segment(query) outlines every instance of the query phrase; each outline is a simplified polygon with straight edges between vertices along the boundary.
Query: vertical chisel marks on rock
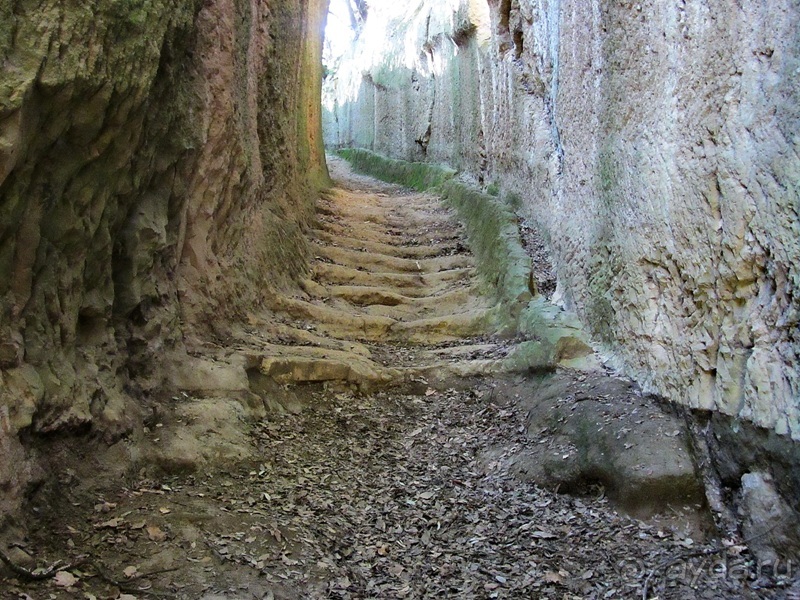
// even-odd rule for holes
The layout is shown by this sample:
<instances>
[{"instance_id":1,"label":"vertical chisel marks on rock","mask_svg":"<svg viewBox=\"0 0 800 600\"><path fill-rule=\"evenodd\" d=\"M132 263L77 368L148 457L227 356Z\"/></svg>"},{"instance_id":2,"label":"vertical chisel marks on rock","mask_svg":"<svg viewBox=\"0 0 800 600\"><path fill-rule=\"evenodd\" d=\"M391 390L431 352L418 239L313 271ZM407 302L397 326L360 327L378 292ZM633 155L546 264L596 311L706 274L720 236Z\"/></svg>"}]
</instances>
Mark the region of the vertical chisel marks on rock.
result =
<instances>
[{"instance_id":1,"label":"vertical chisel marks on rock","mask_svg":"<svg viewBox=\"0 0 800 600\"><path fill-rule=\"evenodd\" d=\"M402 37L418 40L440 22L461 45L437 58L436 84L441 93L437 96L426 159L454 166L466 176L520 198L519 213L542 227L544 239L549 239L563 297L601 342L614 362L650 390L693 408L716 410L800 440L798 302L800 252L798 214L800 160L793 144L799 122L800 6L795 0L779 0L769 6L720 0L701 3L644 1L633 3L568 0L488 0L487 35L463 40L468 21L483 31L472 2L429 3L431 22L409 23L419 34ZM381 140L379 152L407 161L412 132L386 124L370 133ZM381 91L383 105L401 104L409 98L401 85ZM374 62L389 67L398 51L390 33L390 42ZM361 78L359 66L344 61L341 77ZM347 148L361 145L355 136L337 142ZM422 89L432 77L417 69ZM355 111L360 98L348 97L348 111ZM420 113L428 109L427 99L414 105Z\"/></svg>"},{"instance_id":2,"label":"vertical chisel marks on rock","mask_svg":"<svg viewBox=\"0 0 800 600\"><path fill-rule=\"evenodd\" d=\"M555 147L557 162L556 174L560 176L563 172L564 160L564 151L561 141L561 137L558 124L558 103L560 68L560 49L561 39L560 35L561 21L561 0L548 0L548 14L549 54L552 66L549 97L545 96L545 105L548 115L553 143Z\"/></svg>"}]
</instances>

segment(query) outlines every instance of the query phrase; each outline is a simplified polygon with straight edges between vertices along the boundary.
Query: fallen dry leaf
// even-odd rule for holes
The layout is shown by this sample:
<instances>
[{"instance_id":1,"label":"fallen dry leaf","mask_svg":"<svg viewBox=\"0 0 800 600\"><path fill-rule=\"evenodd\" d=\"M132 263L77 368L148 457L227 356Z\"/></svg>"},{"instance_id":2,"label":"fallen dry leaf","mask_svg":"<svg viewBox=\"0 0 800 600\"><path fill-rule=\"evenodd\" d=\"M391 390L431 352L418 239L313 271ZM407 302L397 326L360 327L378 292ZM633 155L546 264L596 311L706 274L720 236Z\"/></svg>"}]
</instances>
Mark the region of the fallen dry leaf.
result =
<instances>
[{"instance_id":1,"label":"fallen dry leaf","mask_svg":"<svg viewBox=\"0 0 800 600\"><path fill-rule=\"evenodd\" d=\"M54 578L54 582L56 586L63 587L71 587L78 583L80 580L71 573L67 571L60 571L55 574Z\"/></svg>"},{"instance_id":2,"label":"fallen dry leaf","mask_svg":"<svg viewBox=\"0 0 800 600\"><path fill-rule=\"evenodd\" d=\"M535 531L531 534L533 538L543 539L555 539L559 536L551 532L540 530Z\"/></svg>"},{"instance_id":3,"label":"fallen dry leaf","mask_svg":"<svg viewBox=\"0 0 800 600\"><path fill-rule=\"evenodd\" d=\"M164 542L167 538L167 534L157 526L151 525L146 528L147 533L148 537L151 541L159 543Z\"/></svg>"},{"instance_id":4,"label":"fallen dry leaf","mask_svg":"<svg viewBox=\"0 0 800 600\"><path fill-rule=\"evenodd\" d=\"M96 525L97 528L102 529L106 528L115 529L120 527L124 522L124 520L120 518L114 518L107 521Z\"/></svg>"},{"instance_id":5,"label":"fallen dry leaf","mask_svg":"<svg viewBox=\"0 0 800 600\"><path fill-rule=\"evenodd\" d=\"M132 578L133 577L137 574L138 570L139 569L135 566L128 566L123 570L123 574L128 578Z\"/></svg>"},{"instance_id":6,"label":"fallen dry leaf","mask_svg":"<svg viewBox=\"0 0 800 600\"><path fill-rule=\"evenodd\" d=\"M563 581L561 577L558 573L550 571L545 574L544 578L547 583L555 583L559 584Z\"/></svg>"}]
</instances>

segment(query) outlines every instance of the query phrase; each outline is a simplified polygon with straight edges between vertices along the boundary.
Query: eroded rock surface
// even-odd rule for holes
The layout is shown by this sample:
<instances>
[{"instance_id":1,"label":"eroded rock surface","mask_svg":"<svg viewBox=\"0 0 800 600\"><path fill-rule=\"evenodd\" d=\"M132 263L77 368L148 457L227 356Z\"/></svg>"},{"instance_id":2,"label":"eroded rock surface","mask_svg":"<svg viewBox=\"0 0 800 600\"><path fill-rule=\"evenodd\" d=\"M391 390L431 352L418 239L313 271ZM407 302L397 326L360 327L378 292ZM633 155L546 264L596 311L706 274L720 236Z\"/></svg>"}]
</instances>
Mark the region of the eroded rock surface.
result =
<instances>
[{"instance_id":1,"label":"eroded rock surface","mask_svg":"<svg viewBox=\"0 0 800 600\"><path fill-rule=\"evenodd\" d=\"M664 412L630 382L607 375L582 347L573 352L569 346L582 343L580 331L568 326L562 310L531 299L523 320L532 330L509 339L498 334L507 327L506 294L495 294L482 276L481 257L497 269L503 262L496 257L472 253L465 242L468 229L454 219L456 212L435 195L415 192L354 174L343 160L330 156L329 163L337 184L322 197L313 230L314 254L309 277L295 293L279 293L269 298L271 311L250 315L247 325L233 328L225 343L175 367L184 384L159 424L146 435L147 461L167 472L195 471L235 459L238 448L243 458L255 459L257 454L234 433L253 417L295 414L302 411L307 390L322 387L331 393L370 393L384 389L432 393L451 382L477 377L497 378L492 394L527 413L526 433L532 443L506 461L506 467L520 478L557 491L580 493L599 483L618 505L643 516L682 506L697 511L704 501L683 421ZM521 259L522 269L530 271L530 262Z\"/></svg>"},{"instance_id":2,"label":"eroded rock surface","mask_svg":"<svg viewBox=\"0 0 800 600\"><path fill-rule=\"evenodd\" d=\"M649 390L694 408L719 411L800 440L798 302L800 249L798 133L800 129L799 39L800 7L795 0L746 5L730 0L717 0L696 6L688 3L513 0L428 2L421 0L372 9L357 45L329 86L325 137L331 146L359 146L397 158L447 163L477 183L497 191L550 240L560 285L555 294L576 310L610 357Z\"/></svg>"},{"instance_id":3,"label":"eroded rock surface","mask_svg":"<svg viewBox=\"0 0 800 600\"><path fill-rule=\"evenodd\" d=\"M264 281L273 287L302 271L308 249L301 232L313 206L313 187L326 177L319 132L320 30L326 7L323 0L251 2L179 0L108 1L78 5L52 1L3 3L0 13L0 244L0 439L9 456L25 456L17 438L22 429L37 435L90 431L112 442L131 429L162 389L171 388L169 365L209 331L208 318L213 313L213 327L224 330L227 317L261 302ZM0 461L1 500L16 505L20 483L31 478L13 461Z\"/></svg>"},{"instance_id":4,"label":"eroded rock surface","mask_svg":"<svg viewBox=\"0 0 800 600\"><path fill-rule=\"evenodd\" d=\"M741 509L744 518L743 531L750 542L750 547L758 558L765 563L775 565L788 556L796 556L800 550L800 522L797 511L783 500L776 490L771 476L765 473L756 472L745 474L742 478L742 496Z\"/></svg>"},{"instance_id":5,"label":"eroded rock surface","mask_svg":"<svg viewBox=\"0 0 800 600\"><path fill-rule=\"evenodd\" d=\"M676 508L693 505L697 509L704 504L704 492L698 479L684 420L665 412L629 381L604 374L592 373L576 375L567 371L504 383L497 387L498 394L510 397L526 414L526 432L533 443L511 459L513 472L542 486L570 493L604 493L634 514L647 515L661 511L671 505Z\"/></svg>"},{"instance_id":6,"label":"eroded rock surface","mask_svg":"<svg viewBox=\"0 0 800 600\"><path fill-rule=\"evenodd\" d=\"M272 294L267 299L269 310L249 314L247 323L234 327L224 349L215 353L216 366L199 369L201 380L209 370L225 373L230 393L242 381L267 399L274 390L264 379L280 384L320 383L363 391L461 375L524 372L532 368L552 369L579 354L590 367L598 364L584 343L576 354L563 351L564 344L581 344L581 332L567 327L561 310L550 313L535 304L530 308L541 318L538 330L511 340L496 335L507 327L508 309L504 297L493 292L496 285L487 284L485 257L474 255L466 243L467 229L457 221L457 213L434 194L416 192L354 174L342 159L328 157L338 185L324 193L318 204L318 215L311 230L313 255L308 276L300 282L300 289ZM521 264L521 279L527 282L528 263Z\"/></svg>"},{"instance_id":7,"label":"eroded rock surface","mask_svg":"<svg viewBox=\"0 0 800 600\"><path fill-rule=\"evenodd\" d=\"M42 565L88 553L91 563L69 569L58 579L35 582L0 568L0 584L16 594L45 593L54 598L71 598L77 590L99 597L155 594L184 599L209 598L437 597L454 595L460 598L644 595L670 590L692 598L694 584L723 598L760 597L763 585L786 586L780 575L752 585L753 562L734 534L727 558L742 575L719 580L715 571L692 564L696 579L676 582L658 566L691 550L702 560L718 549L694 521L642 522L620 514L604 495L585 485L605 484L611 498L634 509L695 504L698 490L681 422L643 399L633 385L596 367L582 371L558 365L573 360L558 343L579 333L533 300L526 310L538 312L536 334L509 339L496 334L503 324L504 301L478 273L479 253L471 252L454 210L439 198L351 174L341 161L331 160L338 185L323 196L312 229L313 259L308 277L299 287L265 294L265 306L171 367L181 391L154 406L139 429L104 452L66 442L46 448L61 469L24 506L27 533L4 532L15 565ZM524 465L549 466L554 479L545 481L521 472ZM592 492L579 499L559 492Z\"/></svg>"}]
</instances>

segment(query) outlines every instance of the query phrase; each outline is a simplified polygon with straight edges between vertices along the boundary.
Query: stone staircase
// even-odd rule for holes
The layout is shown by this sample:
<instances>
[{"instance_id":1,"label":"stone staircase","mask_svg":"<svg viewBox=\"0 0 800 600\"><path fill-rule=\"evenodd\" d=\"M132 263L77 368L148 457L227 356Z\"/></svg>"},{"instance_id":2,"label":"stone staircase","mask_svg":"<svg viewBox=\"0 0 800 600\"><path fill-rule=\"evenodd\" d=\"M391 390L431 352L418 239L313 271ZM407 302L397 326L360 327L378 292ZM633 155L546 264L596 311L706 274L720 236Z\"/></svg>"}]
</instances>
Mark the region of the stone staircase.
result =
<instances>
[{"instance_id":1,"label":"stone staircase","mask_svg":"<svg viewBox=\"0 0 800 600\"><path fill-rule=\"evenodd\" d=\"M477 260L468 247L465 228L437 195L420 193L353 174L342 160L331 160L338 184L321 196L311 236L312 260L309 271L292 292L266 294L266 311L251 314L231 331L231 338L215 347L203 346L192 362L175 365L175 387L196 396L224 396L245 398L258 415L262 403L272 407L289 384L321 384L367 392L386 386L411 386L418 391L452 384L455 379L571 364L573 346L578 347L579 362L588 363L582 355L590 351L553 307L540 298L532 301L535 331L520 336L499 335L508 311L478 271Z\"/></svg>"},{"instance_id":2,"label":"stone staircase","mask_svg":"<svg viewBox=\"0 0 800 600\"><path fill-rule=\"evenodd\" d=\"M491 341L493 302L482 292L473 257L465 244L463 228L437 197L374 182L365 189L334 188L321 199L313 241L314 261L308 278L301 282L302 294L275 297L271 305L281 323L285 344L268 343L257 366L261 373L281 384L321 382L344 383L363 389L501 370L509 345L502 340Z\"/></svg>"}]
</instances>

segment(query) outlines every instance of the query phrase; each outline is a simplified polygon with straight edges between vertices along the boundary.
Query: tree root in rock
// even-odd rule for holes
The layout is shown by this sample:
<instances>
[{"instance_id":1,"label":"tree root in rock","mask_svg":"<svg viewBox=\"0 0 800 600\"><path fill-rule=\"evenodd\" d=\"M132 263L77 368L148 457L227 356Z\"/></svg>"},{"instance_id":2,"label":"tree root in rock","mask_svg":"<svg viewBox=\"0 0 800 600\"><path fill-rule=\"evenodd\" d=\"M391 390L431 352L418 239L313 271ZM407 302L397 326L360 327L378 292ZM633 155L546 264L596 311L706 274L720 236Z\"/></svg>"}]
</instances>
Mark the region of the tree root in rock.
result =
<instances>
[{"instance_id":1,"label":"tree root in rock","mask_svg":"<svg viewBox=\"0 0 800 600\"><path fill-rule=\"evenodd\" d=\"M736 538L740 536L738 522L734 514L725 502L722 490L723 486L717 471L715 470L707 437L709 431L702 429L696 417L688 409L684 411L685 423L689 432L697 466L701 476L707 502L710 509L718 534L725 537Z\"/></svg>"},{"instance_id":2,"label":"tree root in rock","mask_svg":"<svg viewBox=\"0 0 800 600\"><path fill-rule=\"evenodd\" d=\"M0 562L4 563L11 571L21 578L30 581L42 581L53 578L60 572L67 571L81 567L90 567L94 570L95 576L104 582L118 588L120 591L133 594L144 594L156 597L171 597L172 594L135 586L130 584L138 580L155 575L178 570L178 567L162 569L146 573L137 574L126 582L116 580L107 573L102 566L87 556L82 556L71 562L57 561L45 569L36 569L32 570L17 564L4 552L0 549Z\"/></svg>"},{"instance_id":3,"label":"tree root in rock","mask_svg":"<svg viewBox=\"0 0 800 600\"><path fill-rule=\"evenodd\" d=\"M661 563L650 571L644 581L642 593L642 600L648 600L648 596L650 581L656 573L680 562L692 558L713 556L729 549L723 546L718 548L708 549L702 551L698 551L683 553Z\"/></svg>"},{"instance_id":4,"label":"tree root in rock","mask_svg":"<svg viewBox=\"0 0 800 600\"><path fill-rule=\"evenodd\" d=\"M658 571L669 568L671 566L692 558L713 556L731 550L730 546L723 545L719 547L696 551L682 553L672 558L661 563L649 572L643 584L642 600L648 600L649 585L652 578ZM773 526L757 535L741 541L738 545L743 549L751 542L767 534L778 525Z\"/></svg>"},{"instance_id":5,"label":"tree root in rock","mask_svg":"<svg viewBox=\"0 0 800 600\"><path fill-rule=\"evenodd\" d=\"M84 566L90 562L88 557L80 557L75 561L68 563L61 561L57 561L46 569L42 570L37 569L31 570L15 563L11 559L6 553L0 550L0 560L13 572L17 575L25 579L32 581L41 581L55 577L56 573Z\"/></svg>"}]
</instances>

